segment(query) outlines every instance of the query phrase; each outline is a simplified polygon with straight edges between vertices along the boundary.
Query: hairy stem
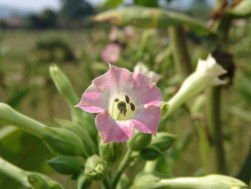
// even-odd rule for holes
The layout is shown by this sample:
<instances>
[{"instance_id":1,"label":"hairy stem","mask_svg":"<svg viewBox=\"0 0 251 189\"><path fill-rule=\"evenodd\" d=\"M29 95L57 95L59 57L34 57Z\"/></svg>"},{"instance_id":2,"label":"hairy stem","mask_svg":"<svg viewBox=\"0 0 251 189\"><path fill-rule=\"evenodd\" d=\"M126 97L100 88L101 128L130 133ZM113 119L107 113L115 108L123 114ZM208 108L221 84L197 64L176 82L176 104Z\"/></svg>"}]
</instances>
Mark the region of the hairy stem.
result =
<instances>
[{"instance_id":1,"label":"hairy stem","mask_svg":"<svg viewBox=\"0 0 251 189\"><path fill-rule=\"evenodd\" d=\"M6 175L19 182L24 186L30 188L31 188L30 184L28 183L27 176L23 170L8 162L2 158L0 156L0 172Z\"/></svg>"},{"instance_id":2,"label":"hairy stem","mask_svg":"<svg viewBox=\"0 0 251 189\"><path fill-rule=\"evenodd\" d=\"M112 188L116 188L116 186L122 174L130 162L131 158L132 151L129 148L125 155L122 161L121 162L117 172L112 182Z\"/></svg>"},{"instance_id":3,"label":"hairy stem","mask_svg":"<svg viewBox=\"0 0 251 189\"><path fill-rule=\"evenodd\" d=\"M183 78L185 78L192 72L192 68L191 64L187 47L186 40L183 28L179 26L170 26L168 30L169 36L171 40L171 45L173 46L173 50L175 63L177 70Z\"/></svg>"},{"instance_id":4,"label":"hairy stem","mask_svg":"<svg viewBox=\"0 0 251 189\"><path fill-rule=\"evenodd\" d=\"M208 123L211 130L214 148L214 168L216 173L225 174L227 173L226 166L224 149L223 142L223 137L221 123L220 118L221 118L220 114L221 102L221 87L211 87L208 92L208 102L207 106L208 110L207 111Z\"/></svg>"}]
</instances>

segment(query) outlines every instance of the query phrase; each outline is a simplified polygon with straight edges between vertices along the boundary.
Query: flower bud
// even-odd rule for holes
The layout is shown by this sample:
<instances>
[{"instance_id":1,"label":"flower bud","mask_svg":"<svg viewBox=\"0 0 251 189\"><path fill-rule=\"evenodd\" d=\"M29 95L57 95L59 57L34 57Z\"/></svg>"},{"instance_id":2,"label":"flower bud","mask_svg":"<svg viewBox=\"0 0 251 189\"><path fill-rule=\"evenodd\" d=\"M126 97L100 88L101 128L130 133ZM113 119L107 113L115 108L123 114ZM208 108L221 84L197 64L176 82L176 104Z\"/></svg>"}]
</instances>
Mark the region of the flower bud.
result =
<instances>
[{"instance_id":1,"label":"flower bud","mask_svg":"<svg viewBox=\"0 0 251 189\"><path fill-rule=\"evenodd\" d=\"M29 183L34 187L32 188L39 189L50 189L50 188L48 184L44 178L38 174L33 173L29 173L31 174L28 174L27 178Z\"/></svg>"},{"instance_id":2,"label":"flower bud","mask_svg":"<svg viewBox=\"0 0 251 189\"><path fill-rule=\"evenodd\" d=\"M86 114L79 110L80 109L73 108L78 102L79 100L76 95L73 89L72 85L70 81L58 66L54 64L55 65L50 66L50 74L58 90L65 98L70 106L72 112L72 116L75 121L81 126L83 125L86 127L84 127L93 138L96 138L97 131L95 127L93 127L93 125L94 123L92 115ZM90 123L92 123L93 121L93 124Z\"/></svg>"},{"instance_id":3,"label":"flower bud","mask_svg":"<svg viewBox=\"0 0 251 189\"><path fill-rule=\"evenodd\" d=\"M226 81L220 79L219 77L227 72L221 65L217 64L216 60L210 55L208 55L207 60L199 60L195 71L186 78L179 90L167 103L169 105L167 113L166 117L167 116L171 114L180 106L185 102L191 98L197 95L205 89L210 86L214 86L226 84Z\"/></svg>"},{"instance_id":4,"label":"flower bud","mask_svg":"<svg viewBox=\"0 0 251 189\"><path fill-rule=\"evenodd\" d=\"M105 160L109 162L116 162L121 156L123 152L124 148L123 143L117 143L113 142L109 143L102 143L102 141L99 145L99 150L101 157Z\"/></svg>"},{"instance_id":5,"label":"flower bud","mask_svg":"<svg viewBox=\"0 0 251 189\"><path fill-rule=\"evenodd\" d=\"M84 155L84 149L83 144L81 140L77 135L72 132L65 129L59 128L49 128L48 126L48 134L44 135L43 138L49 149L50 149L55 153L72 156Z\"/></svg>"},{"instance_id":6,"label":"flower bud","mask_svg":"<svg viewBox=\"0 0 251 189\"><path fill-rule=\"evenodd\" d=\"M60 125L63 128L71 131L77 135L83 142L84 148L84 150L88 156L92 155L96 153L97 153L97 147L90 136L87 132L86 130L85 130L77 124L73 122L66 120L60 119L56 119L56 120Z\"/></svg>"},{"instance_id":7,"label":"flower bud","mask_svg":"<svg viewBox=\"0 0 251 189\"><path fill-rule=\"evenodd\" d=\"M89 157L86 162L85 165L85 172L84 170L85 175L91 176L90 177L91 179L98 180L103 180L105 178L107 171L107 165L105 161L97 155L92 155L94 156Z\"/></svg>"},{"instance_id":8,"label":"flower bud","mask_svg":"<svg viewBox=\"0 0 251 189\"><path fill-rule=\"evenodd\" d=\"M58 156L48 161L49 164L53 169L62 174L66 174L75 175L79 174L80 172L84 167L80 160L78 158L69 156Z\"/></svg>"},{"instance_id":9,"label":"flower bud","mask_svg":"<svg viewBox=\"0 0 251 189\"><path fill-rule=\"evenodd\" d=\"M154 136L150 144L150 146L154 146L158 148L160 151L164 151L168 149L173 143L175 140L175 136L171 134L164 132L158 132L155 138Z\"/></svg>"},{"instance_id":10,"label":"flower bud","mask_svg":"<svg viewBox=\"0 0 251 189\"><path fill-rule=\"evenodd\" d=\"M138 189L145 188L143 189L160 188L164 188L181 189L185 188L194 189L247 189L248 187L245 183L239 180L232 177L221 175L209 175L201 177L184 177L169 179L167 179L159 177L149 174L144 174L146 175L142 175L136 179L131 189Z\"/></svg>"},{"instance_id":11,"label":"flower bud","mask_svg":"<svg viewBox=\"0 0 251 189\"><path fill-rule=\"evenodd\" d=\"M62 185L61 185L57 182L53 180L49 177L46 175L40 173L32 172L27 172L27 178L28 182L32 185L34 189L63 189Z\"/></svg>"},{"instance_id":12,"label":"flower bud","mask_svg":"<svg viewBox=\"0 0 251 189\"><path fill-rule=\"evenodd\" d=\"M82 175L81 173L77 179L77 189L87 189L91 186L92 182L92 180L89 176L84 174L83 172Z\"/></svg>"},{"instance_id":13,"label":"flower bud","mask_svg":"<svg viewBox=\"0 0 251 189\"><path fill-rule=\"evenodd\" d=\"M128 141L128 145L131 150L135 151L139 151L146 147L150 142L151 140L152 135L151 134L147 134L139 132L138 132Z\"/></svg>"},{"instance_id":14,"label":"flower bud","mask_svg":"<svg viewBox=\"0 0 251 189\"><path fill-rule=\"evenodd\" d=\"M70 81L69 80L57 65L56 66L55 64L50 66L50 74L58 90L67 100L71 106L73 106L78 103L78 99L74 91Z\"/></svg>"},{"instance_id":15,"label":"flower bud","mask_svg":"<svg viewBox=\"0 0 251 189\"><path fill-rule=\"evenodd\" d=\"M145 160L154 160L158 158L158 157L162 155L162 153L157 147L153 146L149 146L140 151L140 157Z\"/></svg>"}]
</instances>

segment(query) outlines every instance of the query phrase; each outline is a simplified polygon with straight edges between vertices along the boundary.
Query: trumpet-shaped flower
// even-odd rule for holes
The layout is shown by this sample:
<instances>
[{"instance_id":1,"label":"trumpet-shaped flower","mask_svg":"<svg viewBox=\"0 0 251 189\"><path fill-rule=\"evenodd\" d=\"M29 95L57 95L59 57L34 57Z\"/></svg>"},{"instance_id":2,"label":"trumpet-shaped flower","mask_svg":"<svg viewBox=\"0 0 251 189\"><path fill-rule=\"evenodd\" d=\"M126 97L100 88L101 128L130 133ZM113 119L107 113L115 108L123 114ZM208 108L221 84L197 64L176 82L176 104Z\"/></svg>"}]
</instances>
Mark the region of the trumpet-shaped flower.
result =
<instances>
[{"instance_id":1,"label":"trumpet-shaped flower","mask_svg":"<svg viewBox=\"0 0 251 189\"><path fill-rule=\"evenodd\" d=\"M161 113L160 106L162 102L162 97L160 89L156 87L156 85L151 82L149 78L140 73L133 73L123 68L119 68L110 65L110 70L104 74L94 79L91 85L85 91L80 102L77 106L83 110L90 113L98 113L95 120L96 127L99 131L104 142L122 142L127 140L133 136L135 129L143 133L151 133L155 135L161 118Z\"/></svg>"},{"instance_id":2,"label":"trumpet-shaped flower","mask_svg":"<svg viewBox=\"0 0 251 189\"><path fill-rule=\"evenodd\" d=\"M170 115L175 109L188 100L198 94L206 88L210 86L224 85L227 82L218 77L226 73L227 71L223 69L221 65L217 64L216 60L209 54L207 58L207 60L203 60L199 59L198 64L196 70L192 74L187 77L180 88L180 90L176 93L174 97L171 98L167 104L169 105L167 114Z\"/></svg>"},{"instance_id":3,"label":"trumpet-shaped flower","mask_svg":"<svg viewBox=\"0 0 251 189\"><path fill-rule=\"evenodd\" d=\"M162 75L155 73L157 72L151 71L150 72L148 68L144 63L140 62L139 63L138 62L134 68L134 72L138 72L143 74L149 77L153 83L157 83L160 80L161 76Z\"/></svg>"},{"instance_id":4,"label":"trumpet-shaped flower","mask_svg":"<svg viewBox=\"0 0 251 189\"><path fill-rule=\"evenodd\" d=\"M110 44L108 44L104 49L102 52L102 57L104 62L107 63L114 63L118 61L116 60L118 60L121 49L121 48L118 44L112 43Z\"/></svg>"}]
</instances>

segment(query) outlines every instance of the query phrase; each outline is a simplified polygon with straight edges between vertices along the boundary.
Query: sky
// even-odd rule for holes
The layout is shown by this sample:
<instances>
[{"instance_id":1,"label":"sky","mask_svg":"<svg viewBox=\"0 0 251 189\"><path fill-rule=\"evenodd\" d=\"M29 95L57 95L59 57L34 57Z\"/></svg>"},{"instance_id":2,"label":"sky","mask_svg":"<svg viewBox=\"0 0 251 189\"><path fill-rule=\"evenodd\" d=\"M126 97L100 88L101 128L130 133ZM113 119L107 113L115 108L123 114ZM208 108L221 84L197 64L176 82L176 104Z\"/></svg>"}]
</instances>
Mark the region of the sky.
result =
<instances>
[{"instance_id":1,"label":"sky","mask_svg":"<svg viewBox=\"0 0 251 189\"><path fill-rule=\"evenodd\" d=\"M2 5L15 8L29 10L34 12L41 11L47 8L58 10L60 7L60 0L0 0L0 5ZM191 0L176 0L176 4L182 4L183 6L187 6ZM90 3L95 6L100 4L105 0L86 0ZM132 0L125 0L128 2L132 2ZM209 2L213 0L207 0ZM174 4L175 2L175 0L174 0ZM182 3L179 2L182 1Z\"/></svg>"}]
</instances>

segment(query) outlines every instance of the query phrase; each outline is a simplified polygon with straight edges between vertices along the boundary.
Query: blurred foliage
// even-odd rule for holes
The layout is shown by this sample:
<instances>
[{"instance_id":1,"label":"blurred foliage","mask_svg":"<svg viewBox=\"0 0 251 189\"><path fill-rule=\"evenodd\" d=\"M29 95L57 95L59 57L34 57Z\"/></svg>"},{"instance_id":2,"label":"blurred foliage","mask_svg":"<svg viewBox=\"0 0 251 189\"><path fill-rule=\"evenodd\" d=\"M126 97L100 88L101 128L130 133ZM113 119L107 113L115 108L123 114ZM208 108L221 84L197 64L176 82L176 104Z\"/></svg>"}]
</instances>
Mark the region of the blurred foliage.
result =
<instances>
[{"instance_id":1,"label":"blurred foliage","mask_svg":"<svg viewBox=\"0 0 251 189\"><path fill-rule=\"evenodd\" d=\"M44 41L38 41L34 49L34 55L38 62L50 62L57 61L55 62L70 61L74 59L74 57L73 53L71 50L68 44L62 39L50 39L52 40Z\"/></svg>"},{"instance_id":2,"label":"blurred foliage","mask_svg":"<svg viewBox=\"0 0 251 189\"><path fill-rule=\"evenodd\" d=\"M61 15L67 21L72 22L83 19L85 17L93 14L94 13L94 9L92 7L87 1L83 0L61 0L62 3L62 5L63 3L61 11L60 9Z\"/></svg>"},{"instance_id":3,"label":"blurred foliage","mask_svg":"<svg viewBox=\"0 0 251 189\"><path fill-rule=\"evenodd\" d=\"M109 39L110 27L104 25L83 30L55 30L39 32L19 31L4 31L0 49L0 100L6 102L28 115L47 123L52 123L55 116L65 119L69 118L70 112L66 103L60 95L56 93L56 89L53 85L48 73L48 65L54 61L61 63L60 67L70 79L79 98L82 93L89 85L92 79L108 70L108 66L102 62L101 52L108 43L113 42ZM251 39L250 35L251 25L251 20L235 20L230 32L230 47L237 67L232 88L225 89L223 93L223 106L224 112L223 116L224 134L226 145L227 163L229 167L229 172L232 176L237 174L246 154L250 140L250 116L251 94L250 75L251 71L250 60ZM125 67L133 71L133 67L140 61L144 63L152 70L163 76L157 85L164 90L162 91L164 99L169 99L178 89L181 79L175 72L170 40L165 30L132 28L129 36L123 27L118 27L119 37L114 41L123 47L116 66ZM158 171L171 176L180 175L203 174L201 159L199 155L198 140L186 107L183 107L173 116L167 120L163 120L160 125L160 130L171 132L177 134L177 142L166 153L165 158L159 158L156 166ZM52 171L44 161L53 156L38 139L20 131L8 126L0 126L0 156L25 169L47 173ZM199 37L190 31L186 31L186 36L193 66L199 57L203 57L212 50L207 39ZM94 13L92 9L81 1L80 7L75 9L78 13L69 12L67 19L76 18ZM13 188L20 188L19 184L1 174L0 179L0 187ZM35 24L48 17L56 19L50 12L45 12L39 17L31 16L31 23ZM105 6L112 8L118 6L122 1L107 1ZM68 179L57 175L56 179L61 180L68 189L74 186L68 184ZM149 3L155 6L157 1L134 1L134 3L145 6ZM206 141L208 136L207 128L199 127L200 131ZM139 167L132 167L129 177L133 179ZM70 11L70 1L64 1L66 11ZM8 46L10 52L1 54ZM209 13L203 12L201 17L207 17ZM1 138L4 133L9 133L6 137ZM211 159L212 153L206 158ZM196 8L191 6L191 10ZM189 14L193 12L188 10Z\"/></svg>"},{"instance_id":4,"label":"blurred foliage","mask_svg":"<svg viewBox=\"0 0 251 189\"><path fill-rule=\"evenodd\" d=\"M58 23L57 18L57 13L52 10L48 9L46 9L39 15L34 14L27 16L24 20L24 27L28 29L44 29L53 28L57 27Z\"/></svg>"}]
</instances>

